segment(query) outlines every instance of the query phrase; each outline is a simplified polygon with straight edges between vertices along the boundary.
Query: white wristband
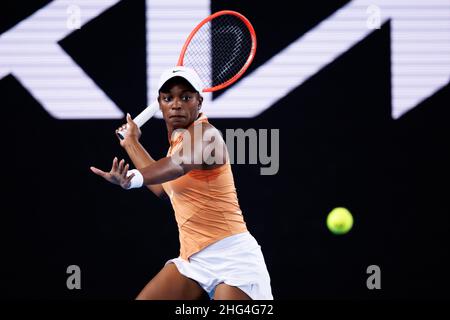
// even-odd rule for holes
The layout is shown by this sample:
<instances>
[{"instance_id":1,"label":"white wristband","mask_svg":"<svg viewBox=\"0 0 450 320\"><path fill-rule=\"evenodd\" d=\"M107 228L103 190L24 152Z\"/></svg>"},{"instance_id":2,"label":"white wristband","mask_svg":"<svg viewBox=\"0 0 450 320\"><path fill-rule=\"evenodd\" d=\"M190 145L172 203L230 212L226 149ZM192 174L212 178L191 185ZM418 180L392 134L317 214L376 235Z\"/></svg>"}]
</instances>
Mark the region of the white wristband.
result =
<instances>
[{"instance_id":1,"label":"white wristband","mask_svg":"<svg viewBox=\"0 0 450 320\"><path fill-rule=\"evenodd\" d=\"M143 176L140 172L140 171L136 169L132 169L127 172L127 177L134 173L134 177L131 180L131 182L129 188L127 188L128 190L134 188L139 188L143 186L144 180Z\"/></svg>"}]
</instances>

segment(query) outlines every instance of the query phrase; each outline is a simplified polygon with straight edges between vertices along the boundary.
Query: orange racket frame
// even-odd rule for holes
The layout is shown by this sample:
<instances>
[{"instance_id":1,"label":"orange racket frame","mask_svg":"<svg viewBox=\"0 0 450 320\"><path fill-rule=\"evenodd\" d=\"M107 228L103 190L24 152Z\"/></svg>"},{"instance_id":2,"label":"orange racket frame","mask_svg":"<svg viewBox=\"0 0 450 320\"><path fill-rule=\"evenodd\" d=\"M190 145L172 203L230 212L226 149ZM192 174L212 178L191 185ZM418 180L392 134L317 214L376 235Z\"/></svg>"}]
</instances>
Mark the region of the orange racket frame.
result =
<instances>
[{"instance_id":1,"label":"orange racket frame","mask_svg":"<svg viewBox=\"0 0 450 320\"><path fill-rule=\"evenodd\" d=\"M252 62L256 53L257 42L255 30L250 22L246 17L239 13L235 11L229 10L223 10L215 13L207 17L203 20L192 30L184 44L178 60L177 66L183 66L183 62L185 53L192 39L199 29L205 24L209 22L215 18L222 15L231 15L235 16L244 22L247 27L249 31L251 36L252 44L249 56L246 62L242 68L233 77L221 84L217 85L213 87L203 89L202 92L212 92L220 90L232 84L238 80L245 72L248 68Z\"/></svg>"}]
</instances>

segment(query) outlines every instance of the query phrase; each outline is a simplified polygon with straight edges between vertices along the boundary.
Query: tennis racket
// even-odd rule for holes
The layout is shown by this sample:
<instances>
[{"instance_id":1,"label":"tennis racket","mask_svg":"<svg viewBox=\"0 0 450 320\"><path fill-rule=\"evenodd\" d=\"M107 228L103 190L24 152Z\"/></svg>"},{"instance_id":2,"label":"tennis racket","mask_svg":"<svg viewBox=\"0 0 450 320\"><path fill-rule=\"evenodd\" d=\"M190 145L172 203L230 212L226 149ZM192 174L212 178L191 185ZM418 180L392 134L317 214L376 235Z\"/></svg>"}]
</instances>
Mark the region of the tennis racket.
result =
<instances>
[{"instance_id":1,"label":"tennis racket","mask_svg":"<svg viewBox=\"0 0 450 320\"><path fill-rule=\"evenodd\" d=\"M177 66L186 66L196 71L205 86L201 92L213 92L226 88L235 82L245 73L255 56L257 43L255 30L249 20L241 14L235 11L225 10L215 13L202 20L192 31L189 35L182 48L177 64ZM138 115L133 121L140 127L150 119L159 110L159 103L155 101ZM125 135L125 131L119 131L118 134L122 140Z\"/></svg>"}]
</instances>

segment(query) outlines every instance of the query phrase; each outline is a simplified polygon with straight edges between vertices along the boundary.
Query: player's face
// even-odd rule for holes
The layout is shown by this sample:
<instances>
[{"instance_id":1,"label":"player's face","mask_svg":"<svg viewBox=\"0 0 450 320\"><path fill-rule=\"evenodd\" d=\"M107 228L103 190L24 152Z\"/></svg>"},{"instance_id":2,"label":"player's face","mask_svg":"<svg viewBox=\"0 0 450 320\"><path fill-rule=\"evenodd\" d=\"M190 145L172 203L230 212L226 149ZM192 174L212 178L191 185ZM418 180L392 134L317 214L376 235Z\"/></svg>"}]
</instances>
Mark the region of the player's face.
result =
<instances>
[{"instance_id":1,"label":"player's face","mask_svg":"<svg viewBox=\"0 0 450 320\"><path fill-rule=\"evenodd\" d=\"M182 128L186 128L197 119L203 98L188 85L183 83L175 83L172 87L171 85L169 92L160 92L158 100L159 100L160 107L167 125L175 129Z\"/></svg>"}]
</instances>

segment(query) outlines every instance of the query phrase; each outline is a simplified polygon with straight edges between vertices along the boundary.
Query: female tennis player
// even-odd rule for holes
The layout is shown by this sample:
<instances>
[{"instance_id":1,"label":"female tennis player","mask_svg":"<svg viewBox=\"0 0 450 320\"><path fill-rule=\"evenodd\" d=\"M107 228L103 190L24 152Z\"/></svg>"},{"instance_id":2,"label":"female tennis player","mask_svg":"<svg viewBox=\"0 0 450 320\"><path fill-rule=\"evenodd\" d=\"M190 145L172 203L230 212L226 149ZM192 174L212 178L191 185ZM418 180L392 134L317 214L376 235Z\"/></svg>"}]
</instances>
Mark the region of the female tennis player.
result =
<instances>
[{"instance_id":1,"label":"female tennis player","mask_svg":"<svg viewBox=\"0 0 450 320\"><path fill-rule=\"evenodd\" d=\"M203 86L199 77L192 69L184 67L175 67L163 72L160 78L158 101L167 127L170 146L166 157L155 161L139 142L141 131L128 114L127 123L116 131L126 131L125 137L119 141L137 169L130 170L124 160L119 161L115 158L110 172L105 172L94 167L90 167L94 173L125 189L146 186L160 198L168 197L173 207L179 231L180 251L179 257L167 261L162 269L140 292L136 299L180 300L201 299L206 297L206 292L213 300L260 300L273 299L271 291L270 279L260 246L247 229L238 201L227 150L219 131L209 123L207 117L200 111L203 99L200 93Z\"/></svg>"}]
</instances>

